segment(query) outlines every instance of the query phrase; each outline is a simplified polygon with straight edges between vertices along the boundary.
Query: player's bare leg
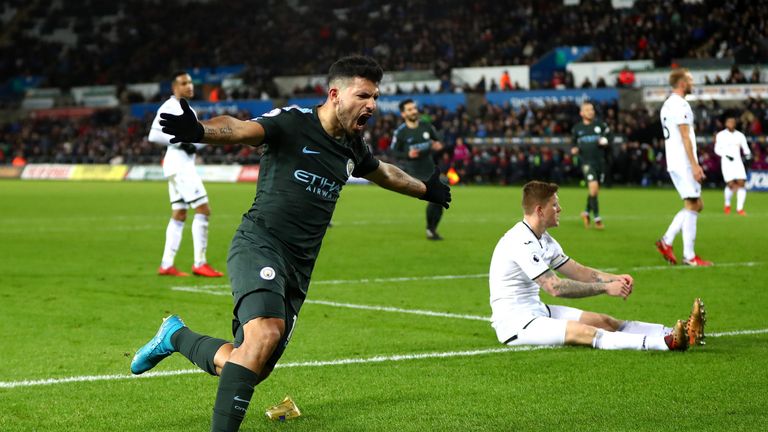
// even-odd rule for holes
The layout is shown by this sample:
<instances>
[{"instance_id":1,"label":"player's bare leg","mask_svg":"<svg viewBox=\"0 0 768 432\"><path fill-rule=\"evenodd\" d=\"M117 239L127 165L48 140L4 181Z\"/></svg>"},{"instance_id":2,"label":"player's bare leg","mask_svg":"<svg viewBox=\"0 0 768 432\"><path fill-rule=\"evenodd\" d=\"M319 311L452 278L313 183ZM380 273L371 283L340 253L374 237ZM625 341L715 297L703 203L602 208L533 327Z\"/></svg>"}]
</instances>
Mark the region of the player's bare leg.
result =
<instances>
[{"instance_id":1,"label":"player's bare leg","mask_svg":"<svg viewBox=\"0 0 768 432\"><path fill-rule=\"evenodd\" d=\"M640 321L620 320L609 315L605 314L584 311L579 319L580 323L592 326L596 328L614 332L622 332L636 334L641 334L647 336L665 336L672 332L673 328L667 327L661 324L649 323Z\"/></svg>"}]
</instances>

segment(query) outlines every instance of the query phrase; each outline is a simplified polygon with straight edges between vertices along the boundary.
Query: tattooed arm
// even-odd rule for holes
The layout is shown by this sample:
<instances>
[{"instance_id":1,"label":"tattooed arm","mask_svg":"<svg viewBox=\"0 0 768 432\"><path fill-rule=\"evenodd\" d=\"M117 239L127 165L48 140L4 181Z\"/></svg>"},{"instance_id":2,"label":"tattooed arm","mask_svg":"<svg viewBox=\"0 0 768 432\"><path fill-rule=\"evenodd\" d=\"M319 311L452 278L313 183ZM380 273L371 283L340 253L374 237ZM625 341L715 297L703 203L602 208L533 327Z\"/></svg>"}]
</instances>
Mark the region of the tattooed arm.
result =
<instances>
[{"instance_id":1,"label":"tattooed arm","mask_svg":"<svg viewBox=\"0 0 768 432\"><path fill-rule=\"evenodd\" d=\"M622 280L632 286L633 281L632 276L625 274L619 275L603 272L583 265L572 259L571 259L556 270L570 279L583 282L607 282L617 280Z\"/></svg>"},{"instance_id":2,"label":"tattooed arm","mask_svg":"<svg viewBox=\"0 0 768 432\"><path fill-rule=\"evenodd\" d=\"M560 279L551 269L534 279L534 280L541 288L554 297L577 298L593 296L604 294L625 298L631 294L632 288L622 280L584 282L570 279Z\"/></svg>"},{"instance_id":3,"label":"tattooed arm","mask_svg":"<svg viewBox=\"0 0 768 432\"><path fill-rule=\"evenodd\" d=\"M423 196L426 191L425 183L409 175L396 166L381 161L378 168L365 176L366 179L373 182L382 187L402 194L418 198Z\"/></svg>"},{"instance_id":4,"label":"tattooed arm","mask_svg":"<svg viewBox=\"0 0 768 432\"><path fill-rule=\"evenodd\" d=\"M203 143L218 145L233 144L246 144L254 146L259 146L263 142L265 134L264 128L257 121L243 121L230 116L218 116L208 120L200 121L204 129Z\"/></svg>"}]
</instances>

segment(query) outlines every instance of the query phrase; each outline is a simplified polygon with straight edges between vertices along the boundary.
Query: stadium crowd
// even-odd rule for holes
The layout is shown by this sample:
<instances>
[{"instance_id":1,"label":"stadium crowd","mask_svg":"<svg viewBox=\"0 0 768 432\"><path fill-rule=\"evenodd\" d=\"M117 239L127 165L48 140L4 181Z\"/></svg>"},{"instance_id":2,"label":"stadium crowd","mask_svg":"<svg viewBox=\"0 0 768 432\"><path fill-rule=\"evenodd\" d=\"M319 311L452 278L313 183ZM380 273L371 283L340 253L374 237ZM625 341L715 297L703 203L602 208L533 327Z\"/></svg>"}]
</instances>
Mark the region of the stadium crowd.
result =
<instances>
[{"instance_id":1,"label":"stadium crowd","mask_svg":"<svg viewBox=\"0 0 768 432\"><path fill-rule=\"evenodd\" d=\"M544 138L568 135L574 124L579 121L579 106L574 103L550 103L542 106L524 105L516 109L509 106L484 104L476 115L471 115L461 106L455 112L434 106L422 106L423 114L442 134L447 148L437 156L441 171L456 170L464 183L517 183L533 179L549 179L562 184L581 179L577 158L572 157L568 144L511 144L512 138L527 137ZM28 163L94 163L157 164L161 159L165 148L146 141L151 117L141 119L122 115L121 110L101 110L90 116L78 118L26 118L0 125L0 164L7 164L20 154ZM658 113L641 107L620 111L615 103L595 104L600 118L608 123L617 138L610 156L610 180L616 183L647 185L663 182L666 177ZM402 122L398 114L384 114L378 116L366 132L366 137L377 155L386 160L390 158L389 150L392 131ZM225 163L253 164L259 162L259 151L247 146L209 147L199 151L205 163ZM768 125L768 106L764 100L751 99L739 111L739 127L748 137L761 136ZM697 136L711 136L723 128L723 114L727 111L715 103L694 103ZM702 164L711 182L719 180L719 159L714 154L712 143L700 147ZM765 142L751 142L755 155L754 169L768 169L768 158ZM470 144L488 138L507 138L510 145ZM244 119L260 113L237 112L234 116Z\"/></svg>"},{"instance_id":2,"label":"stadium crowd","mask_svg":"<svg viewBox=\"0 0 768 432\"><path fill-rule=\"evenodd\" d=\"M256 8L246 2L209 1L190 4L181 0L148 3L144 0L104 2L98 0L41 2L12 0L1 3L5 43L0 44L0 84L18 76L44 76L43 86L68 88L75 85L118 84L166 80L169 70L197 65L247 65L244 79L258 91L275 92L270 78L281 75L322 74L338 56L353 52L374 56L386 70L433 70L438 78L445 78L453 67L531 64L554 47L566 45L594 45L586 61L652 59L661 67L680 57L707 58L735 57L737 63L752 64L768 61L764 37L768 32L763 14L758 13L764 2L730 1L671 2L635 1L632 9L613 9L611 2L583 0L576 6L568 6L561 0L480 0L467 4L453 0L416 0L388 3L366 1L350 6L348 2L266 1ZM211 15L228 24L227 31L211 31L209 22ZM56 41L52 34L63 34L76 43Z\"/></svg>"}]
</instances>

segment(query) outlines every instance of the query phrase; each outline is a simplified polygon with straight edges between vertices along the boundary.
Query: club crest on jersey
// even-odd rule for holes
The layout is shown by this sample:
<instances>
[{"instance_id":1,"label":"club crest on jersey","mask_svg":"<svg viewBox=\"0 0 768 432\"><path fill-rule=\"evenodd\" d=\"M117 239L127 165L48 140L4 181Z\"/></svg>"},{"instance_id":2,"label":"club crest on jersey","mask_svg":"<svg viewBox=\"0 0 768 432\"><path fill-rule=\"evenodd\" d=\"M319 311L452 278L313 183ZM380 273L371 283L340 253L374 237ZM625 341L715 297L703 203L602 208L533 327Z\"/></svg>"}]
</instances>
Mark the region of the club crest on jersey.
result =
<instances>
[{"instance_id":1,"label":"club crest on jersey","mask_svg":"<svg viewBox=\"0 0 768 432\"><path fill-rule=\"evenodd\" d=\"M532 263L536 264L540 264L541 262L541 258L535 253L534 252L531 256L531 259Z\"/></svg>"},{"instance_id":2,"label":"club crest on jersey","mask_svg":"<svg viewBox=\"0 0 768 432\"><path fill-rule=\"evenodd\" d=\"M594 132L599 134L601 131L601 127L599 126L595 126L594 131Z\"/></svg>"},{"instance_id":3,"label":"club crest on jersey","mask_svg":"<svg viewBox=\"0 0 768 432\"><path fill-rule=\"evenodd\" d=\"M423 139L429 139L430 137L429 132L424 132L423 135Z\"/></svg>"},{"instance_id":4,"label":"club crest on jersey","mask_svg":"<svg viewBox=\"0 0 768 432\"><path fill-rule=\"evenodd\" d=\"M349 159L346 165L347 177L350 177L355 168L355 164L353 160Z\"/></svg>"},{"instance_id":5,"label":"club crest on jersey","mask_svg":"<svg viewBox=\"0 0 768 432\"><path fill-rule=\"evenodd\" d=\"M275 270L271 267L267 266L267 267L262 268L260 272L260 277L265 280L272 280L275 278L276 274Z\"/></svg>"}]
</instances>

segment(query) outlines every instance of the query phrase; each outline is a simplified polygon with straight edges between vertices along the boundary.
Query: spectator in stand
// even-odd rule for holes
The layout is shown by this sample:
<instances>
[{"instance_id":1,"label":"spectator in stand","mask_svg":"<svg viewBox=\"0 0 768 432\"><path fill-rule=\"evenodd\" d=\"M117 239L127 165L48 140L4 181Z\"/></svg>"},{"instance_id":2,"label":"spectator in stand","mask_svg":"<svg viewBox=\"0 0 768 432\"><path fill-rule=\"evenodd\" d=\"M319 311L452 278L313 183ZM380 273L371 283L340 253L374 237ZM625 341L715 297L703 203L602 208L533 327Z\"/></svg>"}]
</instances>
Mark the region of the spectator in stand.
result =
<instances>
[{"instance_id":1,"label":"spectator in stand","mask_svg":"<svg viewBox=\"0 0 768 432\"><path fill-rule=\"evenodd\" d=\"M510 76L508 70L504 70L501 76L500 81L500 90L503 91L509 91L513 90L513 89Z\"/></svg>"},{"instance_id":2,"label":"spectator in stand","mask_svg":"<svg viewBox=\"0 0 768 432\"><path fill-rule=\"evenodd\" d=\"M618 87L627 87L625 88L633 87L635 82L635 75L634 71L625 66L620 72L617 78Z\"/></svg>"}]
</instances>

